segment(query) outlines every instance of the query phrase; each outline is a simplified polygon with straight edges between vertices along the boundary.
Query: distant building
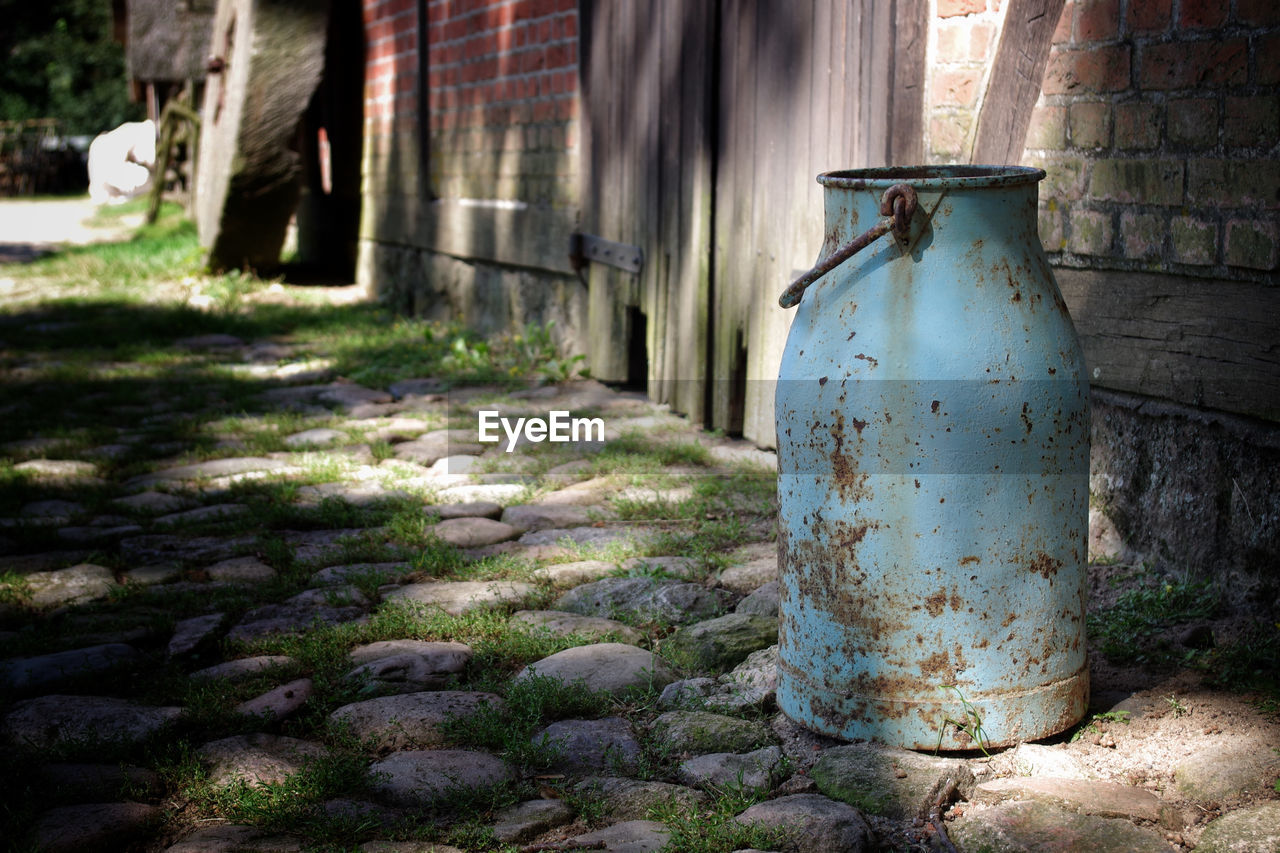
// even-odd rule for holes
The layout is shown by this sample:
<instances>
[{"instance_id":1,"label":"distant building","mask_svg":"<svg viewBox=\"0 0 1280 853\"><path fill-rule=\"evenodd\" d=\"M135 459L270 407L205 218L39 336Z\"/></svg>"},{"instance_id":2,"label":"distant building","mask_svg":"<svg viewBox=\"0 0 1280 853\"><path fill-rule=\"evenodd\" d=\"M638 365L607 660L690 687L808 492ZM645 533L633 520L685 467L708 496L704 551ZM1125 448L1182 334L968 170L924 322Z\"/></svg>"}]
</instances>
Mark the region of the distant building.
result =
<instances>
[{"instance_id":1,"label":"distant building","mask_svg":"<svg viewBox=\"0 0 1280 853\"><path fill-rule=\"evenodd\" d=\"M127 71L136 100L146 103L148 119L157 120L165 102L179 92L184 85L191 83L196 104L206 72L216 0L113 0L116 38L125 46Z\"/></svg>"}]
</instances>

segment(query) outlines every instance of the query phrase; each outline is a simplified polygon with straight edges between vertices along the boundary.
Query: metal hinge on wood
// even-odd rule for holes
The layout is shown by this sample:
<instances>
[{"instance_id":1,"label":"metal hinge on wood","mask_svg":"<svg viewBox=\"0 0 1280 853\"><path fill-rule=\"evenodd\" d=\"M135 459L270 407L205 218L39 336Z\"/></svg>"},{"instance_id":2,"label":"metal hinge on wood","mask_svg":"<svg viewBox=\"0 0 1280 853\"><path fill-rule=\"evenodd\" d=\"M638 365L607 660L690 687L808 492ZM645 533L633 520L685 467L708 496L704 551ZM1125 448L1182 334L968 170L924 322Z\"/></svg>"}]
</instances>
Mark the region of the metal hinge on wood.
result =
<instances>
[{"instance_id":1,"label":"metal hinge on wood","mask_svg":"<svg viewBox=\"0 0 1280 853\"><path fill-rule=\"evenodd\" d=\"M587 233L575 232L570 235L569 255L570 263L575 271L581 271L592 261L618 268L631 273L639 273L643 265L643 251L638 247L611 241Z\"/></svg>"}]
</instances>

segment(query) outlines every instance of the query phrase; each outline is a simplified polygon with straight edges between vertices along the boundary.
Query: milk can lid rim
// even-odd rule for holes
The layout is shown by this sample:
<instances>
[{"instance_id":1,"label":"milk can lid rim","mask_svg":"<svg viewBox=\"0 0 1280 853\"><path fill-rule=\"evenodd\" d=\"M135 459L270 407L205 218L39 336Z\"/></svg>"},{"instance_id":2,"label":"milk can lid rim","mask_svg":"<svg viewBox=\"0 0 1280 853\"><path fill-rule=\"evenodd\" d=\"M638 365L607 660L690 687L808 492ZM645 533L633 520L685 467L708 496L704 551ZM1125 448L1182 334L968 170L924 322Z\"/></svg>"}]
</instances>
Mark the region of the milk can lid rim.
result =
<instances>
[{"instance_id":1,"label":"milk can lid rim","mask_svg":"<svg viewBox=\"0 0 1280 853\"><path fill-rule=\"evenodd\" d=\"M917 189L971 188L1018 185L1037 182L1045 178L1045 172L1040 168L1017 166L983 165L926 165L922 166L894 166L833 171L820 174L816 180L824 186L849 189L886 188L898 183L907 183Z\"/></svg>"}]
</instances>

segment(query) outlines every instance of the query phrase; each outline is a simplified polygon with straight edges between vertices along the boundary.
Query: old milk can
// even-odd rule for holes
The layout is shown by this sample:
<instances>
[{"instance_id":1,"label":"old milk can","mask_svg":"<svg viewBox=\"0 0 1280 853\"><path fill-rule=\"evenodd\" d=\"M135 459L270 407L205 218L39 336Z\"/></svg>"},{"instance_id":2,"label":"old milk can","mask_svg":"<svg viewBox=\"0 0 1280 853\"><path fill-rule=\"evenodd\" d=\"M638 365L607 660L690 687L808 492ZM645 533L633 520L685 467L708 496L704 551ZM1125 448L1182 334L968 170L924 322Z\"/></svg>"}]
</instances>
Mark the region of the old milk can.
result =
<instances>
[{"instance_id":1,"label":"old milk can","mask_svg":"<svg viewBox=\"0 0 1280 853\"><path fill-rule=\"evenodd\" d=\"M1088 388L1081 348L1037 236L1037 168L941 166L867 169L824 174L826 239L818 267L788 287L779 304L798 307L784 350L776 394L779 463L781 608L779 705L786 714L812 730L848 739L864 738L917 749L974 749L1045 737L1079 722L1086 708L1088 685L1084 628L1089 436Z\"/></svg>"}]
</instances>

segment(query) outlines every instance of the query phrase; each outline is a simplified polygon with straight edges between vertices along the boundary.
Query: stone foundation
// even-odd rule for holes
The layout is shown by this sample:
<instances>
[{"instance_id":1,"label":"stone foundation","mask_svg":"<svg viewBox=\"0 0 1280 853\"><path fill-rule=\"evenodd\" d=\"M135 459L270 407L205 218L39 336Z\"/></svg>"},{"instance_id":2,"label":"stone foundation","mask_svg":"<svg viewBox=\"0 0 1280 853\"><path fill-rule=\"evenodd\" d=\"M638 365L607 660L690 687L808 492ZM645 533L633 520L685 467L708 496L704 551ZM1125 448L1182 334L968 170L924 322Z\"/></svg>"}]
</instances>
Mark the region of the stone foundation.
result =
<instances>
[{"instance_id":1,"label":"stone foundation","mask_svg":"<svg viewBox=\"0 0 1280 853\"><path fill-rule=\"evenodd\" d=\"M577 277L549 272L473 262L409 246L360 241L357 281L370 283L372 293L396 312L445 322L456 321L483 335L494 335L519 330L527 324L546 325L553 322L552 337L563 354L585 353L587 320L587 288Z\"/></svg>"},{"instance_id":2,"label":"stone foundation","mask_svg":"<svg viewBox=\"0 0 1280 853\"><path fill-rule=\"evenodd\" d=\"M1280 425L1187 407L1152 399L1095 388L1093 392L1091 475L1091 552L1127 561L1145 560L1170 573L1214 578L1231 605L1274 610L1280 586Z\"/></svg>"}]
</instances>

